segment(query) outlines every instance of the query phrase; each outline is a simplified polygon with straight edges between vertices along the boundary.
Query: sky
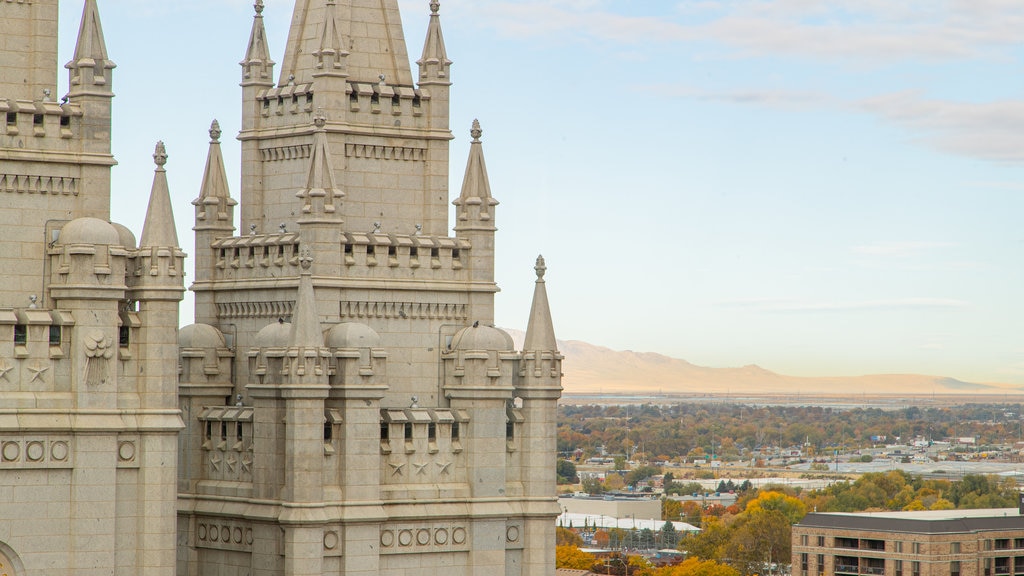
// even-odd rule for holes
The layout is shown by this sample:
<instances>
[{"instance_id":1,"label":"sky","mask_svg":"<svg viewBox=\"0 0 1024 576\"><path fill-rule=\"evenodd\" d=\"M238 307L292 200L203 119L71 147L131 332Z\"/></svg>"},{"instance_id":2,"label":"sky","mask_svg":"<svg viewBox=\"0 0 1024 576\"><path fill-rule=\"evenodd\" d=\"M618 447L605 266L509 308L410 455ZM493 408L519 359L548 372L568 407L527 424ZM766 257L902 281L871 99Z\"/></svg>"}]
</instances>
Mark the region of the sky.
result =
<instances>
[{"instance_id":1,"label":"sky","mask_svg":"<svg viewBox=\"0 0 1024 576\"><path fill-rule=\"evenodd\" d=\"M1024 273L1024 34L1024 4L1016 0L442 0L440 14L453 75L451 184L453 195L460 190L472 119L480 118L498 225L496 324L524 330L533 289L535 257L542 253L548 265L547 285L557 337L624 350L655 352L711 367L754 365L793 376L927 373L976 382L1024 384ZM153 144L163 139L179 238L187 253L194 255L191 200L199 194L211 119L219 119L233 195L238 196L238 132L241 114L239 66L253 21L251 0L99 0L100 12L114 70L113 218L140 233L151 183ZM428 0L399 0L411 59L420 55L429 15ZM266 0L265 21L274 58L281 60L293 2ZM70 59L83 3L79 0L61 1L61 63Z\"/></svg>"}]
</instances>

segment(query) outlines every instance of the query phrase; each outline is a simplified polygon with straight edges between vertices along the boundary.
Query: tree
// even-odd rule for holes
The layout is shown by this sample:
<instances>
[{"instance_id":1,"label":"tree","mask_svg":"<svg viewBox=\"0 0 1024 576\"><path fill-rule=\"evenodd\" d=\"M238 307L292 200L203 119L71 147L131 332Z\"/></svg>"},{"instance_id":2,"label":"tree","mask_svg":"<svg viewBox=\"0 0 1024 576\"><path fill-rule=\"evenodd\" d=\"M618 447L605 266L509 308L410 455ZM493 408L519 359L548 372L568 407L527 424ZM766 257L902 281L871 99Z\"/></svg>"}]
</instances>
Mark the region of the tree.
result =
<instances>
[{"instance_id":1,"label":"tree","mask_svg":"<svg viewBox=\"0 0 1024 576\"><path fill-rule=\"evenodd\" d=\"M626 486L622 476L618 474L610 473L606 475L606 477L603 486L605 492L620 490Z\"/></svg>"},{"instance_id":2,"label":"tree","mask_svg":"<svg viewBox=\"0 0 1024 576\"><path fill-rule=\"evenodd\" d=\"M564 546L556 546L556 568L563 568L583 570L589 570L597 560L594 555L581 551L578 547L566 545Z\"/></svg>"},{"instance_id":3,"label":"tree","mask_svg":"<svg viewBox=\"0 0 1024 576\"><path fill-rule=\"evenodd\" d=\"M556 546L583 546L584 543L581 537L573 530L560 526L556 528Z\"/></svg>"},{"instance_id":4,"label":"tree","mask_svg":"<svg viewBox=\"0 0 1024 576\"><path fill-rule=\"evenodd\" d=\"M675 566L670 566L659 568L649 572L650 576L739 576L738 572L732 567L709 560L702 560L698 558L690 558Z\"/></svg>"},{"instance_id":5,"label":"tree","mask_svg":"<svg viewBox=\"0 0 1024 576\"><path fill-rule=\"evenodd\" d=\"M725 523L712 517L706 522L702 531L685 534L678 548L686 551L689 556L706 560L718 560L722 558L722 553L731 536L731 531Z\"/></svg>"},{"instance_id":6,"label":"tree","mask_svg":"<svg viewBox=\"0 0 1024 576\"><path fill-rule=\"evenodd\" d=\"M680 520L683 513L682 504L680 501L670 498L662 498L662 520Z\"/></svg>"},{"instance_id":7,"label":"tree","mask_svg":"<svg viewBox=\"0 0 1024 576\"><path fill-rule=\"evenodd\" d=\"M791 552L791 525L785 514L778 510L767 510L754 514L746 515L729 539L723 551L730 564L743 575L762 574L770 564L789 564Z\"/></svg>"},{"instance_id":8,"label":"tree","mask_svg":"<svg viewBox=\"0 0 1024 576\"><path fill-rule=\"evenodd\" d=\"M660 530L660 537L662 542L662 546L666 548L674 548L678 545L680 537L679 533L672 522L667 520Z\"/></svg>"},{"instance_id":9,"label":"tree","mask_svg":"<svg viewBox=\"0 0 1024 576\"><path fill-rule=\"evenodd\" d=\"M657 475L661 473L661 469L657 467L644 465L646 466L641 466L630 471L626 476L624 480L626 485L635 485L639 482L653 476Z\"/></svg>"},{"instance_id":10,"label":"tree","mask_svg":"<svg viewBox=\"0 0 1024 576\"><path fill-rule=\"evenodd\" d=\"M588 494L594 495L604 493L604 488L600 479L593 475L586 477L582 482L582 490Z\"/></svg>"},{"instance_id":11,"label":"tree","mask_svg":"<svg viewBox=\"0 0 1024 576\"><path fill-rule=\"evenodd\" d=\"M775 491L762 491L757 496L747 504L745 512L750 515L755 515L763 511L778 511L785 517L790 524L794 524L800 521L806 514L806 505L798 498Z\"/></svg>"},{"instance_id":12,"label":"tree","mask_svg":"<svg viewBox=\"0 0 1024 576\"><path fill-rule=\"evenodd\" d=\"M579 482L576 466L573 462L564 459L560 459L557 461L556 468L557 480L558 484L573 484Z\"/></svg>"},{"instance_id":13,"label":"tree","mask_svg":"<svg viewBox=\"0 0 1024 576\"><path fill-rule=\"evenodd\" d=\"M621 456L615 456L613 462L614 462L613 466L615 470L623 470L627 469L626 464L626 457L619 455Z\"/></svg>"}]
</instances>

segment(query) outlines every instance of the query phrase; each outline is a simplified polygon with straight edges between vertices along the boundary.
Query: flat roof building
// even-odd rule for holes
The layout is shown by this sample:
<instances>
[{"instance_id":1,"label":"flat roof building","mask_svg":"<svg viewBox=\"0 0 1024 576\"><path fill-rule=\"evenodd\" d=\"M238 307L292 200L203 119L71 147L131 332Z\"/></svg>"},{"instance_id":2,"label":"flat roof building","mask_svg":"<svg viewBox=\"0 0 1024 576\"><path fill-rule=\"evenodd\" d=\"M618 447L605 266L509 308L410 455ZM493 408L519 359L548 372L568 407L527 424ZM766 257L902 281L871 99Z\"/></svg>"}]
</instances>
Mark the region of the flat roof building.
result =
<instances>
[{"instance_id":1,"label":"flat roof building","mask_svg":"<svg viewBox=\"0 0 1024 576\"><path fill-rule=\"evenodd\" d=\"M1024 517L1017 508L995 509L856 513L810 513L792 529L792 576L872 575L883 576L1006 576L1024 574Z\"/></svg>"}]
</instances>

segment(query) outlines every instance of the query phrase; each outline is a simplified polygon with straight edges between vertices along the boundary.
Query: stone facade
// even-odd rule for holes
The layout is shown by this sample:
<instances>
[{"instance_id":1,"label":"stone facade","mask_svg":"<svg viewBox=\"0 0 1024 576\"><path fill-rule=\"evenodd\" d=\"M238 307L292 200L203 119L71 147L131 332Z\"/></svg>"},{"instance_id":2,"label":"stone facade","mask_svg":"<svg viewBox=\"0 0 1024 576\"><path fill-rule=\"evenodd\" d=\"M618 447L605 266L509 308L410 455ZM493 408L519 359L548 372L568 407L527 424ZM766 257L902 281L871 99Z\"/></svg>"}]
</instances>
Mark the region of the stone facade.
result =
<instances>
[{"instance_id":1,"label":"stone facade","mask_svg":"<svg viewBox=\"0 0 1024 576\"><path fill-rule=\"evenodd\" d=\"M10 576L87 575L170 575L174 573L176 489L174 474L178 434L183 426L177 406L177 375L164 361L177 352L178 304L183 295L183 255L174 234L162 146L158 146L150 204L139 243L126 227L109 223L110 189L110 110L114 64L107 56L95 0L86 0L74 57L68 64L70 91L61 103L54 100L57 63L56 0L0 2L0 223L0 262L6 278L0 285L0 575Z\"/></svg>"},{"instance_id":2,"label":"stone facade","mask_svg":"<svg viewBox=\"0 0 1024 576\"><path fill-rule=\"evenodd\" d=\"M0 209L0 255L7 278L0 291L0 570L12 576L53 574L270 575L554 574L555 406L561 391L561 368L544 284L545 262L538 257L534 300L523 350L515 350L509 335L493 327L495 211L477 123L471 128L472 145L452 236L448 234L448 106L451 77L436 0L415 77L410 69L396 0L297 0L278 78L267 42L260 0L242 66L242 203L231 197L215 121L202 188L194 204L196 317L178 331L184 272L164 170L168 155L158 143L149 209L139 241L126 227L110 223L110 103L115 66L106 53L96 0L86 0L65 101L55 103L57 0L0 0Z\"/></svg>"}]
</instances>

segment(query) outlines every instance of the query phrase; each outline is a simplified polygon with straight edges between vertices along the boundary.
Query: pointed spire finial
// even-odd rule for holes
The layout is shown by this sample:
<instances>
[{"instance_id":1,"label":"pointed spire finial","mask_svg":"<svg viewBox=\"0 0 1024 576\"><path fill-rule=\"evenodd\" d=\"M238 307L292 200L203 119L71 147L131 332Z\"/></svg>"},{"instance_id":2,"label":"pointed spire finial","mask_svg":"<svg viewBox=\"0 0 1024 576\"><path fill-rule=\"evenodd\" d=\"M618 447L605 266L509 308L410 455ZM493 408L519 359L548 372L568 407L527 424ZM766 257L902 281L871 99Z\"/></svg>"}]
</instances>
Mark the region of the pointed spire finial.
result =
<instances>
[{"instance_id":1,"label":"pointed spire finial","mask_svg":"<svg viewBox=\"0 0 1024 576\"><path fill-rule=\"evenodd\" d=\"M542 282L547 269L546 266L545 261L542 255L539 255L536 261L535 270L538 278L538 282Z\"/></svg>"},{"instance_id":2,"label":"pointed spire finial","mask_svg":"<svg viewBox=\"0 0 1024 576\"><path fill-rule=\"evenodd\" d=\"M317 130L323 130L326 124L327 118L322 108L317 108L316 112L313 118L313 122Z\"/></svg>"},{"instance_id":3,"label":"pointed spire finial","mask_svg":"<svg viewBox=\"0 0 1024 576\"><path fill-rule=\"evenodd\" d=\"M471 130L471 135L473 139L473 142L479 142L482 135L482 131L480 123L478 119L474 119Z\"/></svg>"},{"instance_id":4,"label":"pointed spire finial","mask_svg":"<svg viewBox=\"0 0 1024 576\"><path fill-rule=\"evenodd\" d=\"M164 143L162 141L158 141L156 145L154 155L153 153L154 163L158 166L158 170L162 170L167 161L168 155L167 155Z\"/></svg>"},{"instance_id":5,"label":"pointed spire finial","mask_svg":"<svg viewBox=\"0 0 1024 576\"><path fill-rule=\"evenodd\" d=\"M211 143L218 143L222 133L219 123L215 118L211 124L210 128L209 133L211 139Z\"/></svg>"},{"instance_id":6,"label":"pointed spire finial","mask_svg":"<svg viewBox=\"0 0 1024 576\"><path fill-rule=\"evenodd\" d=\"M437 0L432 0L430 3L430 7L432 14L438 14L440 5L440 2Z\"/></svg>"},{"instance_id":7,"label":"pointed spire finial","mask_svg":"<svg viewBox=\"0 0 1024 576\"><path fill-rule=\"evenodd\" d=\"M256 0L254 7L255 13L257 17L261 16L265 8L263 0Z\"/></svg>"}]
</instances>

